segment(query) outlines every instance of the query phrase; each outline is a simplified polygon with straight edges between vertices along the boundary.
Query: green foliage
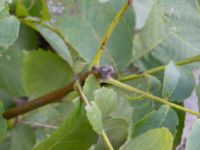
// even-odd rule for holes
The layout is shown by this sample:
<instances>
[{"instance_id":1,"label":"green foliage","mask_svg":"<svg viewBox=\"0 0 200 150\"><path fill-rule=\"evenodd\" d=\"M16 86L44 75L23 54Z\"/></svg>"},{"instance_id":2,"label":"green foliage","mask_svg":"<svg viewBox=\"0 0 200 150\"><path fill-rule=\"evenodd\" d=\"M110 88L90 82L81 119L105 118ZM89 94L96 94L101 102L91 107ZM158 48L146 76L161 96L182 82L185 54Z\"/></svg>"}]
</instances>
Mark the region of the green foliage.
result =
<instances>
[{"instance_id":1,"label":"green foliage","mask_svg":"<svg viewBox=\"0 0 200 150\"><path fill-rule=\"evenodd\" d=\"M36 51L28 51L24 53L24 68L23 72L24 78L24 87L27 95L31 96L32 97L37 97L54 90L65 85L68 81L70 81L72 77L72 73L71 70L67 64L59 57L53 53L49 51L46 52L40 49Z\"/></svg>"},{"instance_id":2,"label":"green foliage","mask_svg":"<svg viewBox=\"0 0 200 150\"><path fill-rule=\"evenodd\" d=\"M88 119L94 130L95 131L100 135L103 133L103 127L102 120L102 116L101 112L98 107L95 103L92 103L91 106L86 106L87 115Z\"/></svg>"},{"instance_id":3,"label":"green foliage","mask_svg":"<svg viewBox=\"0 0 200 150\"><path fill-rule=\"evenodd\" d=\"M176 67L173 62L169 62L171 63L166 66L166 67L164 75L163 88L162 93L163 97L169 98L171 100L177 102L181 102L190 96L194 88L195 84L194 77L192 73L192 72L189 71L184 69L185 68L176 68Z\"/></svg>"},{"instance_id":4,"label":"green foliage","mask_svg":"<svg viewBox=\"0 0 200 150\"><path fill-rule=\"evenodd\" d=\"M173 141L173 137L171 133L165 128L158 128L149 131L143 134L132 140L130 140L124 145L119 149L122 150L152 150L150 149L159 150L171 150L172 148Z\"/></svg>"},{"instance_id":5,"label":"green foliage","mask_svg":"<svg viewBox=\"0 0 200 150\"><path fill-rule=\"evenodd\" d=\"M131 6L127 0L47 0L0 0L0 149L5 150L105 150L175 150L180 143L185 124L184 121L186 112L200 117L200 113L183 107L184 102L195 90L199 100L197 105L200 109L200 85L195 85L193 70L199 68L200 55L199 32L200 17L199 12L199 1L193 0L138 0ZM199 119L193 125L186 142L186 150L199 150ZM6 120L6 116L12 114L16 110L22 113L25 108L40 104L48 104L49 100L56 102L45 106L35 109L12 120ZM100 64L92 65L95 56L100 56ZM102 58L99 54L98 47L103 53ZM86 73L91 73L86 77L82 75ZM10 107L17 107L10 111ZM78 86L73 85L74 81Z\"/></svg>"},{"instance_id":6,"label":"green foliage","mask_svg":"<svg viewBox=\"0 0 200 150\"><path fill-rule=\"evenodd\" d=\"M92 129L92 128L86 117L85 111L81 104L80 104L72 111L68 117L63 123L60 128L56 131L46 140L45 140L35 147L33 150L47 150L45 149L54 150L59 150L63 148L67 149L86 150L94 143L96 139L96 135Z\"/></svg>"},{"instance_id":7,"label":"green foliage","mask_svg":"<svg viewBox=\"0 0 200 150\"><path fill-rule=\"evenodd\" d=\"M188 139L186 143L186 150L198 150L200 146L200 142L199 144L198 140L200 132L200 120L196 120L188 137Z\"/></svg>"},{"instance_id":8,"label":"green foliage","mask_svg":"<svg viewBox=\"0 0 200 150\"><path fill-rule=\"evenodd\" d=\"M6 133L7 128L7 124L5 119L1 116L0 117L0 142L3 140ZM3 105L0 101L0 115L2 115L4 111Z\"/></svg>"},{"instance_id":9,"label":"green foliage","mask_svg":"<svg viewBox=\"0 0 200 150\"><path fill-rule=\"evenodd\" d=\"M5 91L4 92L9 94L12 96L22 96L24 92L23 91L22 75L23 55L22 51L9 49L9 50L6 51L0 59L0 85L1 91Z\"/></svg>"},{"instance_id":10,"label":"green foliage","mask_svg":"<svg viewBox=\"0 0 200 150\"><path fill-rule=\"evenodd\" d=\"M117 95L112 89L108 89L103 87L103 88L96 90L94 94L94 100L97 105L101 111L103 118L107 117L108 115L114 111L117 105L118 100L117 99Z\"/></svg>"},{"instance_id":11,"label":"green foliage","mask_svg":"<svg viewBox=\"0 0 200 150\"><path fill-rule=\"evenodd\" d=\"M91 61L95 54L95 51L99 46L100 41L108 26L116 14L120 9L120 7L124 4L124 0L119 0L116 4L116 0L111 0L107 3L101 3L97 0L92 1L88 0L72 0L68 1L63 1L63 5L66 7L62 15L57 18L56 26L64 35L68 40L74 47L81 57L83 57L86 62L91 62ZM123 67L127 66L131 59L132 53L132 44L133 36L132 38L134 23L134 17L133 13L130 8L126 14L126 15L119 24L109 41L108 45L106 45L106 52L102 61L102 64L106 64L109 63L121 70Z\"/></svg>"},{"instance_id":12,"label":"green foliage","mask_svg":"<svg viewBox=\"0 0 200 150\"><path fill-rule=\"evenodd\" d=\"M8 15L7 14L6 16L4 11L0 11L0 29L1 27L0 34L0 54L1 54L11 46L17 38L18 37L19 29L19 22L16 17Z\"/></svg>"},{"instance_id":13,"label":"green foliage","mask_svg":"<svg viewBox=\"0 0 200 150\"><path fill-rule=\"evenodd\" d=\"M138 62L139 67L143 69L154 67L162 64L166 64L171 60L175 61L190 57L199 54L199 43L197 39L199 38L199 29L198 25L200 22L199 11L199 3L195 0L189 0L191 1L183 0L176 0L172 1L160 0L155 0L152 8L148 18L147 17L146 23L143 29L135 35L134 44L134 58L133 60Z\"/></svg>"},{"instance_id":14,"label":"green foliage","mask_svg":"<svg viewBox=\"0 0 200 150\"><path fill-rule=\"evenodd\" d=\"M33 131L31 127L27 125L24 125L20 124L16 126L12 132L12 134L11 145L10 150L25 150L32 149L35 143L35 136Z\"/></svg>"},{"instance_id":15,"label":"green foliage","mask_svg":"<svg viewBox=\"0 0 200 150\"><path fill-rule=\"evenodd\" d=\"M159 110L157 111L152 111L152 112L148 114L137 122L134 129L133 134L132 136L134 137L139 135L151 129L164 127L168 128L173 135L177 134L176 133L176 127L178 124L178 117L174 111L170 108L167 106L161 106Z\"/></svg>"}]
</instances>

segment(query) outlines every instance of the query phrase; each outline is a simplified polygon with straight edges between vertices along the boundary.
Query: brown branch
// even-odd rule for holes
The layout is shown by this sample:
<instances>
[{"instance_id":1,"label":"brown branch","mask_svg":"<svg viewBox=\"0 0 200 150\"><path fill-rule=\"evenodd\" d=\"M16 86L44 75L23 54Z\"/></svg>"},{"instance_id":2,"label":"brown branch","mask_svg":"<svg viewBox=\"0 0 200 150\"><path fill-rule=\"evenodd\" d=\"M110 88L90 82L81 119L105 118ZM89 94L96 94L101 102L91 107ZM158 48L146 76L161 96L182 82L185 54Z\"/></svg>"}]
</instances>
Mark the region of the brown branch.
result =
<instances>
[{"instance_id":1,"label":"brown branch","mask_svg":"<svg viewBox=\"0 0 200 150\"><path fill-rule=\"evenodd\" d=\"M74 90L74 84L78 79L80 82L84 82L88 75L95 73L97 73L92 70L93 71L89 71L81 75L75 79L70 82L70 83L63 87L49 93L45 95L35 99L31 101L18 106L14 108L9 109L3 113L3 117L6 119L11 119L27 112L29 112L42 106L55 102L59 100L67 94Z\"/></svg>"}]
</instances>

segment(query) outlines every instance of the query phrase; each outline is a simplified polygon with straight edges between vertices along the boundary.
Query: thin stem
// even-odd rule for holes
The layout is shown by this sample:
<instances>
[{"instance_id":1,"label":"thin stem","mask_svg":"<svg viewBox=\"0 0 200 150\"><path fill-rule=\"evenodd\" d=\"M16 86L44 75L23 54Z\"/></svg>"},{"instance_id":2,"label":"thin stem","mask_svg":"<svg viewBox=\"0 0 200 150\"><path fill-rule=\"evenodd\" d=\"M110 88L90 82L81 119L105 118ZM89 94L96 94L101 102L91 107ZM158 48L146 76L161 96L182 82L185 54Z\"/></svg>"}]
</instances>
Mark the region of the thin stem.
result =
<instances>
[{"instance_id":1,"label":"thin stem","mask_svg":"<svg viewBox=\"0 0 200 150\"><path fill-rule=\"evenodd\" d=\"M19 123L29 125L33 127L47 128L56 129L60 128L59 127L51 125L44 124L32 122L24 121L19 121Z\"/></svg>"},{"instance_id":2,"label":"thin stem","mask_svg":"<svg viewBox=\"0 0 200 150\"><path fill-rule=\"evenodd\" d=\"M88 100L87 99L87 98L82 90L81 86L78 80L77 82L76 80L75 87L76 88L78 93L79 93L81 99L85 105L86 106L90 106L90 104ZM108 150L114 150L114 149L105 131L104 130L103 128L102 136L106 145L108 148Z\"/></svg>"},{"instance_id":3,"label":"thin stem","mask_svg":"<svg viewBox=\"0 0 200 150\"><path fill-rule=\"evenodd\" d=\"M155 101L159 102L163 104L165 104L169 106L182 111L185 112L192 114L198 117L200 117L200 113L192 111L192 110L185 108L176 104L170 102L165 99L161 98L145 92L145 91L140 90L134 87L132 87L123 83L120 82L114 79L110 78L107 80L103 82L109 84L110 84L123 89L137 93L142 95Z\"/></svg>"},{"instance_id":4,"label":"thin stem","mask_svg":"<svg viewBox=\"0 0 200 150\"><path fill-rule=\"evenodd\" d=\"M103 129L102 136L108 148L108 150L114 150L114 149L105 131Z\"/></svg>"},{"instance_id":5,"label":"thin stem","mask_svg":"<svg viewBox=\"0 0 200 150\"><path fill-rule=\"evenodd\" d=\"M155 74L164 70L165 69L165 65L164 65L162 66L161 66L151 69L139 74L134 74L123 77L118 79L119 81L123 82L136 79L142 78L146 75L144 74ZM200 55L196 55L196 56L189 58L184 59L180 61L176 62L177 63L175 64L180 66L189 64L200 61Z\"/></svg>"},{"instance_id":6,"label":"thin stem","mask_svg":"<svg viewBox=\"0 0 200 150\"><path fill-rule=\"evenodd\" d=\"M102 55L104 50L105 46L107 43L113 31L122 17L124 13L125 13L128 8L128 7L130 4L130 0L127 0L125 4L117 14L111 23L103 37L100 45L98 49L97 50L96 54L93 60L92 61L90 68L91 68L95 65L97 65L98 66Z\"/></svg>"},{"instance_id":7,"label":"thin stem","mask_svg":"<svg viewBox=\"0 0 200 150\"><path fill-rule=\"evenodd\" d=\"M76 81L75 84L75 88L76 88L78 93L79 93L80 98L83 102L85 106L90 106L90 104L85 95L84 92L83 92L80 84L79 81Z\"/></svg>"}]
</instances>

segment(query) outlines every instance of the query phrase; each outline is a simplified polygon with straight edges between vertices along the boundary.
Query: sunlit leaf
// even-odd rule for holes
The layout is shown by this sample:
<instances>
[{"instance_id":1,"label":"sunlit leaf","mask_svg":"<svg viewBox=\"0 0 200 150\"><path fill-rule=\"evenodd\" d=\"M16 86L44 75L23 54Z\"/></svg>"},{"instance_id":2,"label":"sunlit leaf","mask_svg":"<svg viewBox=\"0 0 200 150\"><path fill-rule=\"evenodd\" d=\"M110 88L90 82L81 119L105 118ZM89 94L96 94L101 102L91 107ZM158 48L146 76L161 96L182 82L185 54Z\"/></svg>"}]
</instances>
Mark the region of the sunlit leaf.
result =
<instances>
[{"instance_id":1,"label":"sunlit leaf","mask_svg":"<svg viewBox=\"0 0 200 150\"><path fill-rule=\"evenodd\" d=\"M119 149L122 150L153 150L171 150L172 148L173 141L173 137L171 133L165 128L158 128L149 131L135 138L130 140L124 145Z\"/></svg>"},{"instance_id":2,"label":"sunlit leaf","mask_svg":"<svg viewBox=\"0 0 200 150\"><path fill-rule=\"evenodd\" d=\"M41 50L31 51L25 51L24 54L24 68L23 72L24 80L24 87L27 95L35 97L40 96L58 88L63 86L72 79L72 73L67 63L66 63L58 56L54 53L49 51L45 51L40 49Z\"/></svg>"}]
</instances>

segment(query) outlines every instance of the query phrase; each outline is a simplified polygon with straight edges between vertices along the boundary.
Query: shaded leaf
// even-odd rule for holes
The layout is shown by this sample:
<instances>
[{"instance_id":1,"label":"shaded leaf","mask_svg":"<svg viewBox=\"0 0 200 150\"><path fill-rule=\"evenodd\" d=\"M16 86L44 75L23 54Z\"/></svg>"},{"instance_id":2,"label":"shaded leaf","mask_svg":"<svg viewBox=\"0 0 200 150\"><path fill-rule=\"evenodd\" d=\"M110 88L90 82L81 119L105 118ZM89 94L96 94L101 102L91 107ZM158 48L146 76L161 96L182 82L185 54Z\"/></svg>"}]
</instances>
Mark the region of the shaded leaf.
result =
<instances>
[{"instance_id":1,"label":"shaded leaf","mask_svg":"<svg viewBox=\"0 0 200 150\"><path fill-rule=\"evenodd\" d=\"M0 89L6 93L7 93L13 96L22 96L24 92L23 90L22 79L22 67L23 55L22 51L18 50L13 50L9 49L8 51L4 52L2 57L0 57Z\"/></svg>"},{"instance_id":2,"label":"shaded leaf","mask_svg":"<svg viewBox=\"0 0 200 150\"><path fill-rule=\"evenodd\" d=\"M111 119L104 121L104 129L110 141L111 142L114 149L119 149L120 146L126 141L128 134L128 124L125 120L120 118L115 118L117 119ZM106 148L103 138L102 140L102 137L99 137L99 138L95 147L95 150L107 150L107 146Z\"/></svg>"},{"instance_id":3,"label":"shaded leaf","mask_svg":"<svg viewBox=\"0 0 200 150\"><path fill-rule=\"evenodd\" d=\"M158 129L153 129L135 138L130 140L119 149L122 150L155 150L170 150L172 149L173 141L173 137L169 131L165 128L156 128Z\"/></svg>"},{"instance_id":4,"label":"shaded leaf","mask_svg":"<svg viewBox=\"0 0 200 150\"><path fill-rule=\"evenodd\" d=\"M164 77L163 85L162 96L168 98L172 101L181 102L190 96L195 86L195 84L194 75L189 71L183 68L178 68L171 62L166 68L165 70Z\"/></svg>"},{"instance_id":5,"label":"shaded leaf","mask_svg":"<svg viewBox=\"0 0 200 150\"><path fill-rule=\"evenodd\" d=\"M7 123L5 119L4 119L2 115L4 111L3 105L0 100L0 143L1 143L6 133L7 127Z\"/></svg>"},{"instance_id":6,"label":"shaded leaf","mask_svg":"<svg viewBox=\"0 0 200 150\"><path fill-rule=\"evenodd\" d=\"M32 27L42 34L42 35L48 42L53 48L60 56L61 57L67 62L68 62L71 67L73 67L73 62L72 57L67 46L61 37L56 33L48 28L44 27L43 26L39 24L33 24L35 23L31 24Z\"/></svg>"},{"instance_id":7,"label":"shaded leaf","mask_svg":"<svg viewBox=\"0 0 200 150\"><path fill-rule=\"evenodd\" d=\"M96 52L96 50L99 46L102 38L108 27L114 18L117 13L126 1L122 0L117 2L113 0L111 0L107 3L102 3L97 0L92 1L90 0L72 0L70 1L63 1L63 5L65 8L63 13L57 17L57 21L55 23L57 27L64 35L71 45L73 45L80 55L86 62L90 63ZM131 9L129 9L114 31L105 49L104 58L101 62L103 64L108 64L108 63L112 64L119 69L123 69L126 65L127 66L132 57L132 45L133 35L134 17L133 13Z\"/></svg>"},{"instance_id":8,"label":"shaded leaf","mask_svg":"<svg viewBox=\"0 0 200 150\"><path fill-rule=\"evenodd\" d=\"M90 105L86 106L87 115L88 119L94 130L95 131L100 135L103 133L103 129L102 116L101 112L98 107L93 101L90 106L88 106Z\"/></svg>"},{"instance_id":9,"label":"shaded leaf","mask_svg":"<svg viewBox=\"0 0 200 150\"><path fill-rule=\"evenodd\" d=\"M175 111L173 111L170 107L166 106L163 105L158 111L154 111L148 114L137 122L135 126L135 128L132 135L134 137L139 135L151 129L157 128L164 127L168 128L175 137L176 132L176 128L178 124L178 117Z\"/></svg>"},{"instance_id":10,"label":"shaded leaf","mask_svg":"<svg viewBox=\"0 0 200 150\"><path fill-rule=\"evenodd\" d=\"M199 150L200 148L199 138L200 136L200 120L196 120L194 124L193 125L192 129L187 139L186 146L186 150Z\"/></svg>"},{"instance_id":11,"label":"shaded leaf","mask_svg":"<svg viewBox=\"0 0 200 150\"><path fill-rule=\"evenodd\" d=\"M148 88L149 92L153 92L153 93L157 91L161 88L161 84L159 79L153 76L149 75L146 76L146 77L148 81Z\"/></svg>"},{"instance_id":12,"label":"shaded leaf","mask_svg":"<svg viewBox=\"0 0 200 150\"><path fill-rule=\"evenodd\" d=\"M24 54L24 68L23 72L24 80L24 87L27 95L34 97L40 96L65 85L69 81L71 80L72 76L72 72L68 65L62 59L52 52L48 51L44 51L40 49L41 50L33 51L25 51Z\"/></svg>"},{"instance_id":13,"label":"shaded leaf","mask_svg":"<svg viewBox=\"0 0 200 150\"><path fill-rule=\"evenodd\" d=\"M19 22L16 17L8 15L7 16L1 17L0 18L0 30L1 28L0 33L0 54L10 47L14 42L17 39L19 31L19 26L20 26ZM1 10L0 13L1 15Z\"/></svg>"},{"instance_id":14,"label":"shaded leaf","mask_svg":"<svg viewBox=\"0 0 200 150\"><path fill-rule=\"evenodd\" d=\"M108 116L108 115L114 111L118 103L117 93L112 89L109 89L104 87L100 89L97 89L94 94L94 99L96 100L94 100L98 107L101 111L103 119L104 118Z\"/></svg>"},{"instance_id":15,"label":"shaded leaf","mask_svg":"<svg viewBox=\"0 0 200 150\"><path fill-rule=\"evenodd\" d=\"M155 1L156 0L135 0L133 5L136 15L136 29L140 29L143 28L146 22L147 17L148 19L149 13L150 13L152 8Z\"/></svg>"},{"instance_id":16,"label":"shaded leaf","mask_svg":"<svg viewBox=\"0 0 200 150\"><path fill-rule=\"evenodd\" d=\"M32 149L34 145L36 140L35 141L35 136L33 130L30 126L26 125L25 125L20 124L16 126L13 131L12 135L11 146L10 150L28 150Z\"/></svg>"},{"instance_id":17,"label":"shaded leaf","mask_svg":"<svg viewBox=\"0 0 200 150\"><path fill-rule=\"evenodd\" d=\"M173 2L169 1L161 0L157 0L154 5L148 18L145 26L134 38L134 61L137 61L140 68L143 69L151 68L157 66L168 63L172 60L175 61L190 57L199 54L199 50L200 46L198 39L200 34L199 27L200 22L199 9L199 4L194 0L174 0Z\"/></svg>"},{"instance_id":18,"label":"shaded leaf","mask_svg":"<svg viewBox=\"0 0 200 150\"><path fill-rule=\"evenodd\" d=\"M53 133L50 137L37 145L33 150L59 150L63 149L76 150L88 150L88 149L96 140L96 135L87 119L84 108L80 105L74 109L69 115L68 117L59 129Z\"/></svg>"},{"instance_id":19,"label":"shaded leaf","mask_svg":"<svg viewBox=\"0 0 200 150\"><path fill-rule=\"evenodd\" d=\"M175 62L171 62L166 66L164 76L163 87L162 96L165 97L170 97L174 92L179 81L180 77L180 72L176 67L174 63Z\"/></svg>"}]
</instances>

